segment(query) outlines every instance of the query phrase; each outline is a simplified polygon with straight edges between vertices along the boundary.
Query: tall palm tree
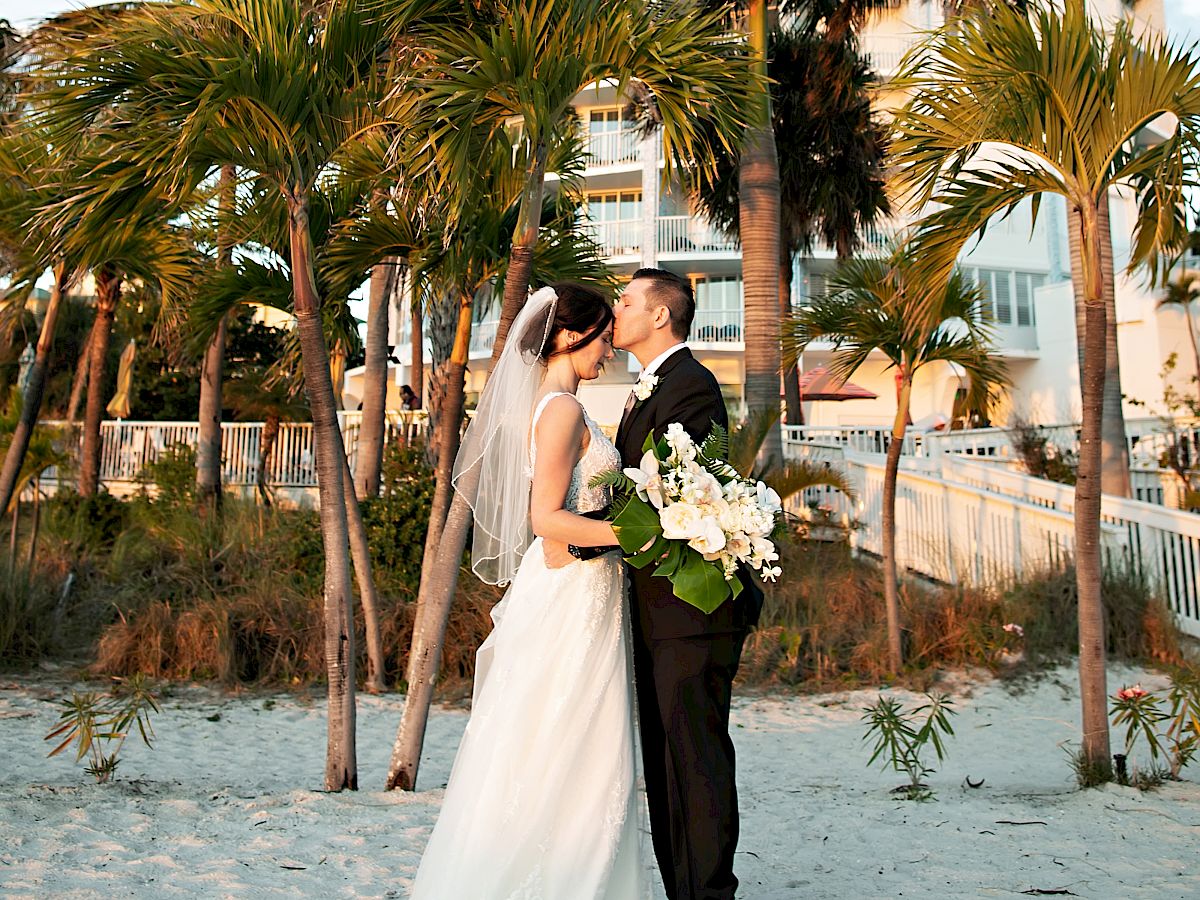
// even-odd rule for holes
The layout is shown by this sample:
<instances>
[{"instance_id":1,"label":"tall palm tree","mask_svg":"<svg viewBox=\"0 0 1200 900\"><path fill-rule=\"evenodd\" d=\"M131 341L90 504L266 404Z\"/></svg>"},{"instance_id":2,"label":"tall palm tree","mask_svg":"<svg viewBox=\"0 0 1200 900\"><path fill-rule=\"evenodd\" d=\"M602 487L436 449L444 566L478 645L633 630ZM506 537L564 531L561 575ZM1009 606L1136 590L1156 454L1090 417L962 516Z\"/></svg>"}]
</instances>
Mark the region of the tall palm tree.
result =
<instances>
[{"instance_id":1,"label":"tall palm tree","mask_svg":"<svg viewBox=\"0 0 1200 900\"><path fill-rule=\"evenodd\" d=\"M34 282L47 267L53 270L53 280L50 296L43 314L36 350L18 420L6 448L3 465L0 469L0 510L6 509L18 488L20 476L41 409L49 372L50 357L60 311L72 277L74 264L55 244L52 233L38 227L34 217L39 209L62 198L50 186L54 169L68 163L46 143L45 135L32 128L14 123L14 127L0 138L0 249L0 267L12 280L6 300L11 303L25 300Z\"/></svg>"},{"instance_id":2,"label":"tall palm tree","mask_svg":"<svg viewBox=\"0 0 1200 900\"><path fill-rule=\"evenodd\" d=\"M1163 296L1158 300L1157 308L1178 307L1184 316L1192 350L1196 378L1200 380L1200 350L1198 346L1194 320L1192 313L1192 304L1200 298L1200 274L1192 272L1183 272L1175 279L1167 284Z\"/></svg>"},{"instance_id":3,"label":"tall palm tree","mask_svg":"<svg viewBox=\"0 0 1200 900\"><path fill-rule=\"evenodd\" d=\"M894 369L897 383L897 406L886 458L882 505L882 546L890 667L897 673L903 664L897 567L895 555L895 505L897 472L910 414L910 402L914 377L925 366L940 363L959 367L968 379L968 401L973 408L985 409L998 389L1010 384L1003 362L990 351L991 336L982 318L980 289L955 269L942 281L933 281L915 266L914 255L900 247L887 258L869 257L843 261L829 280L829 294L814 299L784 324L784 362L793 362L806 346L817 340L832 342L834 350L830 373L845 381L876 352L883 355Z\"/></svg>"},{"instance_id":4,"label":"tall palm tree","mask_svg":"<svg viewBox=\"0 0 1200 900\"><path fill-rule=\"evenodd\" d=\"M760 78L754 95L750 120L740 149L738 171L738 227L742 248L744 339L744 398L749 409L779 405L780 350L776 325L781 307L779 268L781 259L780 214L780 169L773 125L771 94L767 86L770 22L768 0L747 0L744 24L755 72ZM782 459L782 435L777 427L769 433L760 451L764 459Z\"/></svg>"},{"instance_id":5,"label":"tall palm tree","mask_svg":"<svg viewBox=\"0 0 1200 900\"><path fill-rule=\"evenodd\" d=\"M196 494L201 510L211 507L219 511L222 494L221 470L222 466L222 430L221 425L223 367L227 334L227 321L223 318L218 325L205 351L202 364L199 403L199 432L196 461ZM236 168L230 164L221 167L217 192L218 202L225 214L217 217L228 222L236 203ZM217 232L217 265L222 267L232 266L233 243L226 230Z\"/></svg>"},{"instance_id":6,"label":"tall palm tree","mask_svg":"<svg viewBox=\"0 0 1200 900\"><path fill-rule=\"evenodd\" d=\"M123 299L126 282L139 281L156 284L163 297L162 309L170 310L196 277L202 264L188 230L171 222L179 206L168 203L151 182L134 179L125 182L123 190L110 192L103 186L108 178L128 178L130 166L101 160L78 150L71 168L55 172L58 182L50 187L64 200L45 209L36 217L52 235L58 254L76 261L80 268L91 269L95 287L95 314L89 338L88 380L78 486L81 496L95 496L100 486L101 430L106 404L104 375L117 309Z\"/></svg>"},{"instance_id":7,"label":"tall palm tree","mask_svg":"<svg viewBox=\"0 0 1200 900\"><path fill-rule=\"evenodd\" d=\"M452 241L413 267L413 277L429 283L431 296L443 298L453 337L447 348L432 340L434 370L426 408L436 417L436 484L430 520L444 519L445 529L428 528L409 668L405 708L388 775L387 788L413 789L430 704L463 547L460 543L447 590L434 591L447 582L441 567L449 564L453 517L451 477L458 448L463 409L463 394L475 299L491 292L493 285L501 282L513 260L510 244L514 221L520 216L521 190L513 181L503 159L492 160L492 178L480 179L486 187L470 221L460 219ZM598 246L578 232L577 198L570 196L568 177L557 197L544 199L539 238L530 259L530 276L537 285L564 278L604 284L609 279ZM551 170L569 175L581 148L573 143L574 154L560 161L550 155ZM488 205L487 197L508 197L508 207Z\"/></svg>"},{"instance_id":8,"label":"tall palm tree","mask_svg":"<svg viewBox=\"0 0 1200 900\"><path fill-rule=\"evenodd\" d=\"M244 185L241 196L231 210L219 210L214 229L250 252L235 264L219 268L187 311L192 344L208 343L240 304L269 305L290 316L295 312L287 204L266 179L258 178ZM318 294L323 298L322 327L328 346L359 350L358 324L349 309L349 295L364 279L374 257L346 244L354 241L346 236L371 192L368 187L343 173L326 179L310 195L309 229L313 247L314 277ZM350 551L363 611L367 664L363 686L375 693L385 690L383 653L378 614L379 601L365 526L353 487L353 477L343 452L343 498L346 511ZM286 334L279 358L266 375L267 384L287 383L289 396L304 388L302 349L294 333ZM410 232L402 226L388 236L395 242L397 232L404 241ZM267 430L277 431L277 422Z\"/></svg>"},{"instance_id":9,"label":"tall palm tree","mask_svg":"<svg viewBox=\"0 0 1200 900\"><path fill-rule=\"evenodd\" d=\"M786 317L791 311L793 261L797 254L808 252L819 235L843 260L859 248L861 232L890 210L884 184L883 159L886 142L882 126L873 117L869 88L872 73L857 49L852 31L837 37L831 30L820 31L806 18L772 31L768 74L771 80L773 130L780 163L780 253L777 271L779 286L779 314ZM739 223L738 157L718 149L711 175L700 173L689 186L694 201L707 220L728 234L737 235ZM783 373L788 424L803 425L798 367L793 367Z\"/></svg>"},{"instance_id":10,"label":"tall palm tree","mask_svg":"<svg viewBox=\"0 0 1200 900\"><path fill-rule=\"evenodd\" d=\"M1200 153L1200 81L1196 54L1154 37L1137 38L1128 22L1118 22L1110 35L1090 20L1082 0L1068 0L1061 11L1044 7L1024 16L999 5L990 15L962 20L940 32L911 59L909 84L916 94L896 121L895 156L901 181L918 201L933 200L945 206L925 219L913 251L927 270L949 272L964 244L996 214L1004 215L1029 200L1036 220L1042 194L1060 194L1076 215L1085 330L1081 377L1083 421L1075 508L1075 557L1078 586L1083 753L1090 765L1108 767L1109 758L1099 512L1107 318L1103 245L1110 239L1101 226L1101 207L1113 186L1132 187L1137 204L1130 268L1148 267L1155 280L1164 273L1159 254L1175 254L1187 244L1183 194ZM1145 130L1152 123L1167 121L1168 135L1162 140Z\"/></svg>"},{"instance_id":11,"label":"tall palm tree","mask_svg":"<svg viewBox=\"0 0 1200 900\"><path fill-rule=\"evenodd\" d=\"M75 80L51 92L50 116L64 134L105 114L113 118L112 136L145 177L172 185L199 184L221 165L233 165L262 177L283 197L288 214L291 287L307 395L314 423L325 568L325 647L328 675L329 716L325 785L330 791L356 787L353 638L348 525L343 489L346 464L322 322L322 299L316 282L310 216L313 189L348 145L381 122L390 47L387 16L373 3L346 0L302 5L290 0L198 0L194 4L150 4L122 18L120 32L87 42L71 57Z\"/></svg>"},{"instance_id":12,"label":"tall palm tree","mask_svg":"<svg viewBox=\"0 0 1200 900\"><path fill-rule=\"evenodd\" d=\"M547 164L577 96L586 86L612 80L621 94L633 82L655 101L661 121L666 158L677 166L710 159L703 122L712 120L717 138L729 147L737 143L753 94L763 83L750 69L743 45L725 28L725 11L701 12L688 0L647 4L637 0L518 0L514 4L441 5L409 0L426 18L399 16L410 25L420 22L419 42L428 56L411 103L436 117L428 142L436 150L432 167L447 190L467 182L476 165L480 130L502 144L522 175L521 194L511 242L493 364L502 352L509 326L525 302L537 247ZM432 639L410 655L430 689L470 523L470 507L456 494L442 521L432 515L429 526L438 537L438 558L419 592L417 634L428 633ZM413 790L431 690L415 691L411 677L402 740L398 740L388 785ZM458 213L470 208L459 199Z\"/></svg>"},{"instance_id":13,"label":"tall palm tree","mask_svg":"<svg viewBox=\"0 0 1200 900\"><path fill-rule=\"evenodd\" d=\"M733 146L744 127L752 96L765 84L749 70L747 53L725 24L724 10L704 11L688 0L671 0L648 4L638 0L516 0L512 3L457 4L442 0L394 0L397 20L410 28L424 52L410 103L431 110L435 122L427 138L436 151L435 168L443 185L451 191L475 162L477 128L510 143L510 156L523 171L524 182L493 359L498 359L510 324L525 301L539 225L547 162L575 97L587 87L611 79L620 94L633 82L655 100L661 119L665 152L678 164L707 157L702 121L713 120L719 139Z\"/></svg>"}]
</instances>

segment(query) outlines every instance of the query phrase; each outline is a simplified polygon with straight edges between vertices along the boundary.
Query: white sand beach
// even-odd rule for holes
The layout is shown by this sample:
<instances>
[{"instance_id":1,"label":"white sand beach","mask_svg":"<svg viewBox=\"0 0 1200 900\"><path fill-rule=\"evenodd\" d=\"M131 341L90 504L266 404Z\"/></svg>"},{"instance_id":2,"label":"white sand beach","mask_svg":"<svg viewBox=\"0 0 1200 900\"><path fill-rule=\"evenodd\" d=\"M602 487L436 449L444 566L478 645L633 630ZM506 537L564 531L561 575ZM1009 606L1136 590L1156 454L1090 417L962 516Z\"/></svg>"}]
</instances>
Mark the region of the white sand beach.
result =
<instances>
[{"instance_id":1,"label":"white sand beach","mask_svg":"<svg viewBox=\"0 0 1200 900\"><path fill-rule=\"evenodd\" d=\"M990 897L1053 894L1091 898L1200 898L1200 790L1194 771L1152 793L1114 786L1083 792L1075 790L1063 745L1077 737L1078 703L1073 671L1061 669L1016 692L995 681L957 677L952 684L958 711L948 761L929 780L937 802L915 803L888 794L903 776L868 768L859 708L874 700L877 691L741 698L734 709L743 827L737 866L745 899ZM171 691L154 723L158 738L153 751L130 740L113 784L96 785L68 755L47 759L43 737L58 719L57 703L73 686L43 679L0 679L0 895L7 897L405 897L435 818L467 713L440 707L432 714L417 794L380 791L403 698L359 697L359 792L321 793L325 731L323 703L291 695L223 694L210 688L180 687ZM1120 669L1109 676L1112 691L1124 683L1163 684L1160 676Z\"/></svg>"}]
</instances>

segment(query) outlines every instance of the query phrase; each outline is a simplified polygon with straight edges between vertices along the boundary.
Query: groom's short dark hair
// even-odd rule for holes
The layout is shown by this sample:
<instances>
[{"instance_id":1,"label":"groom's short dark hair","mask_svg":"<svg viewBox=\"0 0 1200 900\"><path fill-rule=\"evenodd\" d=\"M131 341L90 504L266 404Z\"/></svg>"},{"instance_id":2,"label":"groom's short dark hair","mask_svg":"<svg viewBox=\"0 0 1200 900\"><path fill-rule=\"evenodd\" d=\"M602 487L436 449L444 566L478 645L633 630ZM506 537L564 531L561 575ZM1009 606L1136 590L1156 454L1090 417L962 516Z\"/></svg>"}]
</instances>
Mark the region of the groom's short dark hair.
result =
<instances>
[{"instance_id":1,"label":"groom's short dark hair","mask_svg":"<svg viewBox=\"0 0 1200 900\"><path fill-rule=\"evenodd\" d=\"M634 272L631 280L643 279L650 282L645 292L647 309L652 311L660 306L666 306L670 316L672 334L681 341L687 339L694 319L696 307L693 290L689 280L673 272L656 268L641 268Z\"/></svg>"}]
</instances>

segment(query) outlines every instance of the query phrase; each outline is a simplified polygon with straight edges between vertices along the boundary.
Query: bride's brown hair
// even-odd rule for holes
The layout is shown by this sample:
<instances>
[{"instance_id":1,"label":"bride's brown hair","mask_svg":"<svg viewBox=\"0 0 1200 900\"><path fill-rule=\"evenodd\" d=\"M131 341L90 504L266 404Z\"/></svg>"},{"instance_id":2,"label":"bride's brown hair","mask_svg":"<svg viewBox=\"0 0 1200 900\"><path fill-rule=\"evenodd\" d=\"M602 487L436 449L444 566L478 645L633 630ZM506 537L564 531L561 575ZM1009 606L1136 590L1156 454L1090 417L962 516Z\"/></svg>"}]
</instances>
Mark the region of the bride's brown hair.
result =
<instances>
[{"instance_id":1,"label":"bride's brown hair","mask_svg":"<svg viewBox=\"0 0 1200 900\"><path fill-rule=\"evenodd\" d=\"M573 282L559 282L551 285L557 297L554 318L547 335L542 329L534 328L527 329L521 340L521 351L537 354L543 363L558 355L567 354L586 346L598 338L614 320L612 304L599 290ZM582 335L579 339L558 350L554 349L555 339L561 332L576 332Z\"/></svg>"}]
</instances>

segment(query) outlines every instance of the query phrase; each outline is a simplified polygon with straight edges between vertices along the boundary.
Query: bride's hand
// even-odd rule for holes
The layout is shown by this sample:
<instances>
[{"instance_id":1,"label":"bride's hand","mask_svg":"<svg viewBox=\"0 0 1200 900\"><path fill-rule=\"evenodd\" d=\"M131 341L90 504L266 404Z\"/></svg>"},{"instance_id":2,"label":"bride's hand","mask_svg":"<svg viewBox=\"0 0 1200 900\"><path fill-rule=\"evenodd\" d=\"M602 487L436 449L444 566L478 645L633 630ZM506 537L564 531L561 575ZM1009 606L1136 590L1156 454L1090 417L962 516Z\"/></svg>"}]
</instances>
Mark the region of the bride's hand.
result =
<instances>
[{"instance_id":1,"label":"bride's hand","mask_svg":"<svg viewBox=\"0 0 1200 900\"><path fill-rule=\"evenodd\" d=\"M543 551L545 564L548 569L559 569L577 560L569 553L567 543L549 539L543 539Z\"/></svg>"}]
</instances>

